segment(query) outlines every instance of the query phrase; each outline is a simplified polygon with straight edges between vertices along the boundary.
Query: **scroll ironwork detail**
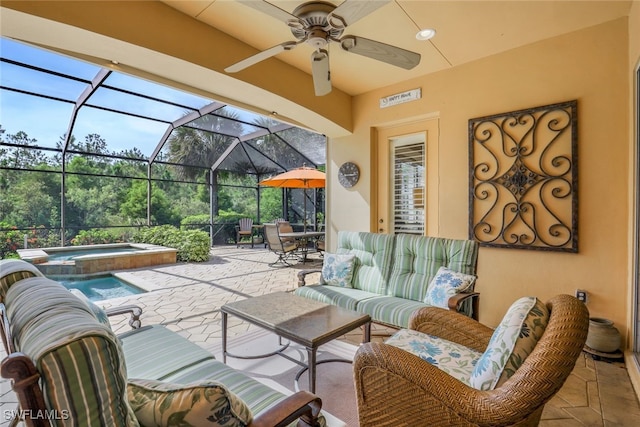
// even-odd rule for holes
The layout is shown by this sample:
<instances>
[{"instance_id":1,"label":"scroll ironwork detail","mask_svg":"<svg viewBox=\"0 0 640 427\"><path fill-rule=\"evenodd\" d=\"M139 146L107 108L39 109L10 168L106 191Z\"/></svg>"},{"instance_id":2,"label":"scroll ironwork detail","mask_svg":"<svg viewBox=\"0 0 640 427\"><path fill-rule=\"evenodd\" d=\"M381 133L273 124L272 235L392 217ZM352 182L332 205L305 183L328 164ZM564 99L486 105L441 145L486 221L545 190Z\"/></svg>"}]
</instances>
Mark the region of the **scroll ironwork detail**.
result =
<instances>
[{"instance_id":1,"label":"scroll ironwork detail","mask_svg":"<svg viewBox=\"0 0 640 427\"><path fill-rule=\"evenodd\" d=\"M578 221L577 176L577 100L469 120L470 186L469 201L470 207L469 236L484 246L574 252L578 251L577 225Z\"/></svg>"}]
</instances>

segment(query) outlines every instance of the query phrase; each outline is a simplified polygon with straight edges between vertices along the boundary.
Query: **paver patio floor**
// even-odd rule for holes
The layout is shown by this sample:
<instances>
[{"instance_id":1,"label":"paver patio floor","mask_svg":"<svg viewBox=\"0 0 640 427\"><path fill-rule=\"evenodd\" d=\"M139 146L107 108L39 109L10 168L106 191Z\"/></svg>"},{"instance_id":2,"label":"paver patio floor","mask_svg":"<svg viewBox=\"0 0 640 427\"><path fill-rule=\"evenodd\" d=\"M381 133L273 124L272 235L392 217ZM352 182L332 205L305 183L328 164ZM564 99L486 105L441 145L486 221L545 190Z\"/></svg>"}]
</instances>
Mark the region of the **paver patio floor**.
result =
<instances>
[{"instance_id":1,"label":"paver patio floor","mask_svg":"<svg viewBox=\"0 0 640 427\"><path fill-rule=\"evenodd\" d=\"M291 291L297 287L297 274L301 269L320 268L322 260L314 253L308 263L276 268L269 266L277 257L264 248L237 248L233 246L213 247L210 260L203 263L181 263L126 271L126 278L134 284L150 283L159 289L146 293L100 302L105 308L126 304L136 304L143 308L142 325L162 323L196 343L209 350L220 343L221 332L219 308L225 303L277 291ZM623 364L594 361L588 357L581 356L573 373L563 388L545 408L541 426L635 426L640 418L640 407ZM0 379L0 427L9 426L3 414L15 410L17 401L7 380ZM254 327L229 316L229 337L244 333ZM123 316L112 318L112 326L117 333L128 330L127 318ZM342 339L355 344L360 341L361 335L356 330ZM0 347L0 360L6 356ZM385 328L376 328L379 332Z\"/></svg>"}]
</instances>

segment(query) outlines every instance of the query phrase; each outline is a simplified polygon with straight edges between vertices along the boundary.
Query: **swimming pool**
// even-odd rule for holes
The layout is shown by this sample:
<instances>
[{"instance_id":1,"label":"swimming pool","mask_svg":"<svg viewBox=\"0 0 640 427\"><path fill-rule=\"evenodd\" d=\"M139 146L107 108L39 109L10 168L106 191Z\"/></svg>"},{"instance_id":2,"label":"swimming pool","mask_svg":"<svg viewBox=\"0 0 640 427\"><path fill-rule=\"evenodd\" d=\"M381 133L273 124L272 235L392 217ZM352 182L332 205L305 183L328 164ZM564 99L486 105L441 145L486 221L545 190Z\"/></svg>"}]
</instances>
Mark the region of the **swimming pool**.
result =
<instances>
[{"instance_id":1,"label":"swimming pool","mask_svg":"<svg viewBox=\"0 0 640 427\"><path fill-rule=\"evenodd\" d=\"M103 275L86 278L62 279L55 279L68 289L78 289L92 301L97 301L140 294L146 291L131 284L111 274Z\"/></svg>"}]
</instances>

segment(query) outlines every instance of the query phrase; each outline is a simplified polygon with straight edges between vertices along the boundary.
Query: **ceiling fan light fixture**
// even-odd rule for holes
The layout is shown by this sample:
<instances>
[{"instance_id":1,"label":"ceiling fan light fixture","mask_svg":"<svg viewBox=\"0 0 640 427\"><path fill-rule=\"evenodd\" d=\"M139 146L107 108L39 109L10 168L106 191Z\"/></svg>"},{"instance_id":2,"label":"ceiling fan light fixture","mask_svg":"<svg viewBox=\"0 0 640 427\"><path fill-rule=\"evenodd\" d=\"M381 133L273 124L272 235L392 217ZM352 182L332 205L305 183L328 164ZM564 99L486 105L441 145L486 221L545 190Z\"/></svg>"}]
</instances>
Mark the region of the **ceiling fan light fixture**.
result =
<instances>
[{"instance_id":1,"label":"ceiling fan light fixture","mask_svg":"<svg viewBox=\"0 0 640 427\"><path fill-rule=\"evenodd\" d=\"M416 39L419 40L428 40L435 36L436 32L436 30L435 29L427 28L428 29L423 29L419 31L416 35Z\"/></svg>"}]
</instances>

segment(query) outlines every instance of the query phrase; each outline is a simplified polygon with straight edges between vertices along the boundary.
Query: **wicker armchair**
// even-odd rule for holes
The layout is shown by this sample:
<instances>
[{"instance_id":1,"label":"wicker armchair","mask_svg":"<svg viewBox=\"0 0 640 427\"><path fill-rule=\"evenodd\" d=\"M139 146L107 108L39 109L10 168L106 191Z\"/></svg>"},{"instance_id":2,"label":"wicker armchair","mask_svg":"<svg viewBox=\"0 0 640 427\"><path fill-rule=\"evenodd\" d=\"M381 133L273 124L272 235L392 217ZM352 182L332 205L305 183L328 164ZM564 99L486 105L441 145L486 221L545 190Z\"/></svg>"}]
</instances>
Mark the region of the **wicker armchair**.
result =
<instances>
[{"instance_id":1,"label":"wicker armchair","mask_svg":"<svg viewBox=\"0 0 640 427\"><path fill-rule=\"evenodd\" d=\"M573 369L585 343L588 329L589 315L584 303L568 295L559 295L545 303L550 312L548 325L534 349L514 374L506 382L489 391L481 391L470 387L417 356L396 347L381 343L369 343L361 346L355 356L354 373L360 426L413 426L418 425L441 426L533 426L538 425L544 406L561 387ZM481 352L488 346L493 330L461 314L451 311L430 307L417 311L411 318L409 328L458 343Z\"/></svg>"}]
</instances>

